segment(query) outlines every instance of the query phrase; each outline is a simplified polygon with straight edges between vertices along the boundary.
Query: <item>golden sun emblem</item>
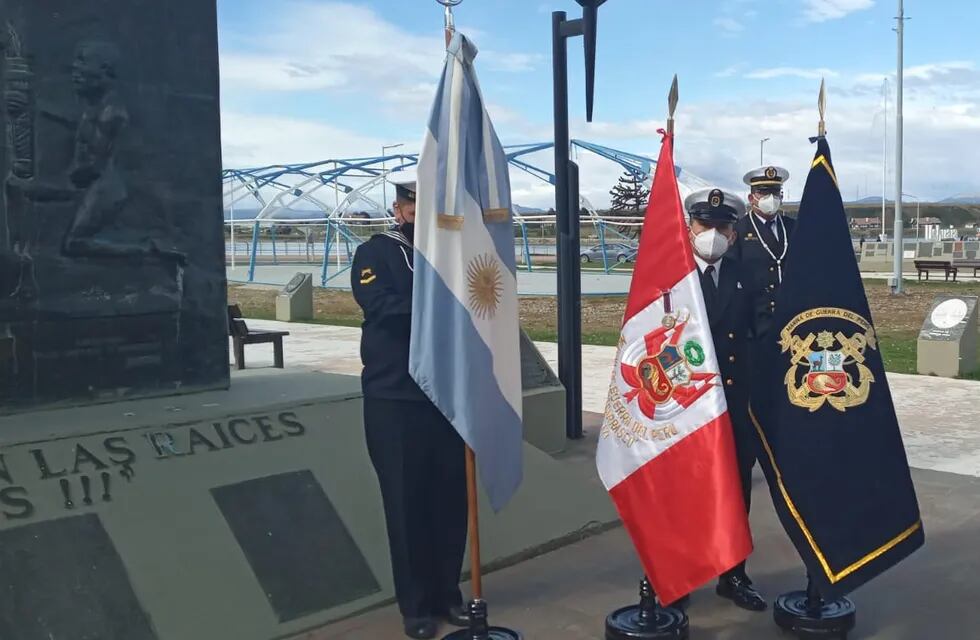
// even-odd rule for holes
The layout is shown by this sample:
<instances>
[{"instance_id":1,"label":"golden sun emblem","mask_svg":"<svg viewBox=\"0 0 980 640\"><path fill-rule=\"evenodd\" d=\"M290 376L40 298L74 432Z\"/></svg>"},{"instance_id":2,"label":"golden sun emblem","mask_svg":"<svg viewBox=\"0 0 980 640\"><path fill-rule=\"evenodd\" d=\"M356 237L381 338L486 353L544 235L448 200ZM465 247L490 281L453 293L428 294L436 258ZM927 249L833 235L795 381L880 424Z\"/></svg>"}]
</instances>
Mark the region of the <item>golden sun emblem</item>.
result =
<instances>
[{"instance_id":1,"label":"golden sun emblem","mask_svg":"<svg viewBox=\"0 0 980 640\"><path fill-rule=\"evenodd\" d=\"M482 319L492 318L495 314L503 292L503 285L501 271L497 260L490 254L483 254L474 258L469 264L467 270L467 279L469 298L469 304L474 313Z\"/></svg>"}]
</instances>

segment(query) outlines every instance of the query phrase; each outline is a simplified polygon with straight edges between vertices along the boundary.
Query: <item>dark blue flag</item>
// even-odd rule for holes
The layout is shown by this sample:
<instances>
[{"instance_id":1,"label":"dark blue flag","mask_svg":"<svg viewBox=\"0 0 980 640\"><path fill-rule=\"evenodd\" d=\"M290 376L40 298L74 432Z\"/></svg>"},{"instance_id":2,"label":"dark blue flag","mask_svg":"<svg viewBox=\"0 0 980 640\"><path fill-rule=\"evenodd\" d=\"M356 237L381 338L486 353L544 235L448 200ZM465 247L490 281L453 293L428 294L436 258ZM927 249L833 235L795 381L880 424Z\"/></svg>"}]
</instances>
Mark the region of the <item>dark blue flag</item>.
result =
<instances>
[{"instance_id":1,"label":"dark blue flag","mask_svg":"<svg viewBox=\"0 0 980 640\"><path fill-rule=\"evenodd\" d=\"M751 410L762 445L760 457L780 519L821 592L827 599L845 595L904 559L924 542L923 528L903 442L883 366L880 349L858 267L827 140L822 137L806 183L783 283L776 299L774 323L755 354Z\"/></svg>"}]
</instances>

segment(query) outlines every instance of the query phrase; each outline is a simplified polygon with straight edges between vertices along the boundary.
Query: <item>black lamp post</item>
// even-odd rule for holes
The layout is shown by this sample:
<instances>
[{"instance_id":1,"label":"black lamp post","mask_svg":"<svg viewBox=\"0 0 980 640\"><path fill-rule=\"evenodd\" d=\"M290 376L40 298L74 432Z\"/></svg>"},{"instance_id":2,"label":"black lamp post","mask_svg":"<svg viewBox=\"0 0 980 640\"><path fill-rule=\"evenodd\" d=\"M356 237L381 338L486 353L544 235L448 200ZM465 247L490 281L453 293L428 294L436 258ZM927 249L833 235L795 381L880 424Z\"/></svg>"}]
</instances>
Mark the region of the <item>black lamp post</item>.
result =
<instances>
[{"instance_id":1,"label":"black lamp post","mask_svg":"<svg viewBox=\"0 0 980 640\"><path fill-rule=\"evenodd\" d=\"M607 0L577 0L584 10L582 19L567 20L565 12L557 11L552 14L553 36L555 183L557 223L558 293L558 329L559 377L566 390L566 434L570 439L582 438L581 287L578 165L569 159L569 143L567 55L567 39L582 35L585 41L586 93L587 121L592 122L594 90L598 8Z\"/></svg>"}]
</instances>

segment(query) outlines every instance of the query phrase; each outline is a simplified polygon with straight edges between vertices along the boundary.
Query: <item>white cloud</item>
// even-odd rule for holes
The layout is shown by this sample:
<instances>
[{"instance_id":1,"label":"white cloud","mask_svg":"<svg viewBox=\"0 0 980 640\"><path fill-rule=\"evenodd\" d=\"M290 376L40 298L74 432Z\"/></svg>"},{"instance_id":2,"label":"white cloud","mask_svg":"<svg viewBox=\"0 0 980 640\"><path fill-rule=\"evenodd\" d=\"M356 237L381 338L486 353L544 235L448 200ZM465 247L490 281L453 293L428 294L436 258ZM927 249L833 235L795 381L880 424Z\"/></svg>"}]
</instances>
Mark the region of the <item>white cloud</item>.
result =
<instances>
[{"instance_id":1,"label":"white cloud","mask_svg":"<svg viewBox=\"0 0 980 640\"><path fill-rule=\"evenodd\" d=\"M222 84L226 90L262 91L313 91L326 89L356 91L366 95L391 94L392 89L417 87L422 82L434 83L441 71L445 47L443 36L436 27L430 35L416 35L387 20L373 9L350 2L314 2L310 0L285 0L269 17L262 34L246 38L233 34L224 39L221 55ZM516 73L533 70L543 59L541 55L491 50L482 51L478 59L491 70ZM248 42L248 50L226 43ZM467 32L472 38L476 32L471 29Z\"/></svg>"},{"instance_id":2,"label":"white cloud","mask_svg":"<svg viewBox=\"0 0 980 640\"><path fill-rule=\"evenodd\" d=\"M840 75L836 72L826 68L810 69L791 67L777 67L779 68L763 69L750 72L744 76L748 79L770 79L784 77L793 77L805 79L811 79L832 78Z\"/></svg>"},{"instance_id":3,"label":"white cloud","mask_svg":"<svg viewBox=\"0 0 980 640\"><path fill-rule=\"evenodd\" d=\"M515 73L532 71L545 60L545 56L538 54L514 53L504 53L491 50L480 51L478 60L485 64L491 70Z\"/></svg>"},{"instance_id":4,"label":"white cloud","mask_svg":"<svg viewBox=\"0 0 980 640\"><path fill-rule=\"evenodd\" d=\"M270 164L311 162L332 158L344 158L379 154L383 144L390 142L338 128L321 122L293 118L261 116L222 111L223 164L226 168L261 166Z\"/></svg>"},{"instance_id":5,"label":"white cloud","mask_svg":"<svg viewBox=\"0 0 980 640\"><path fill-rule=\"evenodd\" d=\"M736 34L744 31L745 27L741 22L729 16L716 17L713 24L729 34Z\"/></svg>"},{"instance_id":6,"label":"white cloud","mask_svg":"<svg viewBox=\"0 0 980 640\"><path fill-rule=\"evenodd\" d=\"M874 4L874 0L805 0L805 15L808 20L812 22L820 22L842 18L852 13L871 8Z\"/></svg>"},{"instance_id":7,"label":"white cloud","mask_svg":"<svg viewBox=\"0 0 980 640\"><path fill-rule=\"evenodd\" d=\"M746 65L745 63L736 63L738 64L731 65L714 73L714 77L721 78L728 78L736 76L745 69Z\"/></svg>"},{"instance_id":8,"label":"white cloud","mask_svg":"<svg viewBox=\"0 0 980 640\"><path fill-rule=\"evenodd\" d=\"M348 82L348 75L341 70L324 65L311 64L282 57L273 57L254 55L228 54L220 57L220 69L223 86L227 88L239 86L255 91L299 91L320 90L343 86Z\"/></svg>"}]
</instances>

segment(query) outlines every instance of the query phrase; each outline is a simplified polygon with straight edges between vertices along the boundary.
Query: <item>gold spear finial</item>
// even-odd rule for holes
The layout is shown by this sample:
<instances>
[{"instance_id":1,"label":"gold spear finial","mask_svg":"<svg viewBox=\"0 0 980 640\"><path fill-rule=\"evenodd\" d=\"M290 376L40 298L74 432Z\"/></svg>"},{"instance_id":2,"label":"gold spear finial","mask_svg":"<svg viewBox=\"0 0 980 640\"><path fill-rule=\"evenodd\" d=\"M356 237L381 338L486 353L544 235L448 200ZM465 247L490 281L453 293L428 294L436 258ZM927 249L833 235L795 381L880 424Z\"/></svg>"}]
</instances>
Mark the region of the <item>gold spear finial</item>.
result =
<instances>
[{"instance_id":1,"label":"gold spear finial","mask_svg":"<svg viewBox=\"0 0 980 640\"><path fill-rule=\"evenodd\" d=\"M826 136L826 131L825 118L827 101L826 96L825 80L822 78L821 83L820 92L818 102L818 106L820 117L818 129L818 134L821 138Z\"/></svg>"},{"instance_id":2,"label":"gold spear finial","mask_svg":"<svg viewBox=\"0 0 980 640\"><path fill-rule=\"evenodd\" d=\"M678 78L675 73L668 98L668 104L669 112L667 124L667 131L669 135L673 135L674 131L674 116L679 99L678 82Z\"/></svg>"}]
</instances>

